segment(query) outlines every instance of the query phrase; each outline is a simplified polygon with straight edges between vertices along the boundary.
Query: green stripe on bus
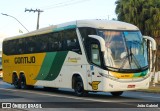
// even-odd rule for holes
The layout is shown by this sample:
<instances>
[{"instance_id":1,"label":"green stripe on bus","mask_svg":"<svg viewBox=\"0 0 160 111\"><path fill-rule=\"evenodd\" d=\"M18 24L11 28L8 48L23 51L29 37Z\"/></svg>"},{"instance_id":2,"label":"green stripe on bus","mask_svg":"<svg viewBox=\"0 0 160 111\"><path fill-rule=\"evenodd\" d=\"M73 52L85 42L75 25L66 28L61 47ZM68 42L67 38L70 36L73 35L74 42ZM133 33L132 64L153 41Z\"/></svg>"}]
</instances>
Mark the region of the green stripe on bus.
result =
<instances>
[{"instance_id":1,"label":"green stripe on bus","mask_svg":"<svg viewBox=\"0 0 160 111\"><path fill-rule=\"evenodd\" d=\"M148 71L148 70L144 71L143 71L140 76L142 77L147 75Z\"/></svg>"},{"instance_id":2,"label":"green stripe on bus","mask_svg":"<svg viewBox=\"0 0 160 111\"><path fill-rule=\"evenodd\" d=\"M140 77L141 73L134 73L134 76L132 77Z\"/></svg>"},{"instance_id":3,"label":"green stripe on bus","mask_svg":"<svg viewBox=\"0 0 160 111\"><path fill-rule=\"evenodd\" d=\"M42 65L39 73L37 77L35 78L38 80L44 80L47 76L49 73L50 69L52 65L52 63L56 55L56 51L55 53L46 53L46 56L45 57Z\"/></svg>"},{"instance_id":4,"label":"green stripe on bus","mask_svg":"<svg viewBox=\"0 0 160 111\"><path fill-rule=\"evenodd\" d=\"M72 29L76 28L76 25L70 25L68 26L62 27L53 29L53 32L62 31L63 30Z\"/></svg>"},{"instance_id":5,"label":"green stripe on bus","mask_svg":"<svg viewBox=\"0 0 160 111\"><path fill-rule=\"evenodd\" d=\"M68 53L68 51L64 51L66 52L58 52L55 57L55 59L54 59L51 67L49 73L45 79L43 80L47 80L50 81L55 80L58 76L61 70L63 64Z\"/></svg>"},{"instance_id":6,"label":"green stripe on bus","mask_svg":"<svg viewBox=\"0 0 160 111\"><path fill-rule=\"evenodd\" d=\"M136 73L135 72L134 77L142 77L146 76L146 75L148 72L148 70L138 73Z\"/></svg>"}]
</instances>

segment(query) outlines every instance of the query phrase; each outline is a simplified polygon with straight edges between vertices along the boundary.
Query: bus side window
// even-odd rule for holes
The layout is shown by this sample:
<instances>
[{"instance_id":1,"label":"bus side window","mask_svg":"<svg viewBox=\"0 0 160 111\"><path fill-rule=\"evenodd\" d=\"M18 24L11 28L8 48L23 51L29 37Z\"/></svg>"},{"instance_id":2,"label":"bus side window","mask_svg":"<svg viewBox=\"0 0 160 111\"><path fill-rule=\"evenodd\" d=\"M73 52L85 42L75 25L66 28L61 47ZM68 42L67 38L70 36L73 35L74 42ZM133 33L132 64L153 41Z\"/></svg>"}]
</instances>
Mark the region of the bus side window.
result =
<instances>
[{"instance_id":1,"label":"bus side window","mask_svg":"<svg viewBox=\"0 0 160 111\"><path fill-rule=\"evenodd\" d=\"M76 30L74 29L70 29L72 30L68 30L64 31L63 39L64 41L63 40L63 45L66 45L62 47L65 47L66 50L75 52L79 54L81 54L81 50L78 39L76 32Z\"/></svg>"},{"instance_id":2,"label":"bus side window","mask_svg":"<svg viewBox=\"0 0 160 111\"><path fill-rule=\"evenodd\" d=\"M79 28L80 33L83 41L84 47L86 53L87 59L90 63L91 59L91 58L90 55L91 57L90 52L90 45L89 47L88 42L90 41L90 37L89 39L88 35L97 35L96 29L87 27L81 27L83 28Z\"/></svg>"},{"instance_id":3,"label":"bus side window","mask_svg":"<svg viewBox=\"0 0 160 111\"><path fill-rule=\"evenodd\" d=\"M25 53L25 38L21 39L19 39L18 44L18 49L17 47L18 51L18 54L22 54Z\"/></svg>"},{"instance_id":4,"label":"bus side window","mask_svg":"<svg viewBox=\"0 0 160 111\"><path fill-rule=\"evenodd\" d=\"M34 52L35 48L34 40L32 39L35 37L28 37L27 40L27 44L26 49L27 47L27 53L31 53Z\"/></svg>"},{"instance_id":5,"label":"bus side window","mask_svg":"<svg viewBox=\"0 0 160 111\"><path fill-rule=\"evenodd\" d=\"M61 40L62 32L53 32L55 33L51 33L48 38L49 42L49 49L48 47L49 51L49 52L54 51L60 51L62 49L62 45Z\"/></svg>"},{"instance_id":6,"label":"bus side window","mask_svg":"<svg viewBox=\"0 0 160 111\"><path fill-rule=\"evenodd\" d=\"M10 49L11 51L10 45L10 41L4 41L3 44L3 53L7 55L10 55Z\"/></svg>"},{"instance_id":7,"label":"bus side window","mask_svg":"<svg viewBox=\"0 0 160 111\"><path fill-rule=\"evenodd\" d=\"M36 48L37 52L41 52L39 53L43 52L47 52L48 50L48 33L47 35L43 34L44 35L38 35L37 37L37 41L39 42L35 42L36 44Z\"/></svg>"},{"instance_id":8,"label":"bus side window","mask_svg":"<svg viewBox=\"0 0 160 111\"><path fill-rule=\"evenodd\" d=\"M99 66L101 65L100 57L99 48L98 44L94 44L96 43L92 44L91 45L91 62Z\"/></svg>"},{"instance_id":9,"label":"bus side window","mask_svg":"<svg viewBox=\"0 0 160 111\"><path fill-rule=\"evenodd\" d=\"M5 50L7 55L11 55L16 54L16 45L15 40L10 40L5 43L7 44L3 44L6 46L4 46L4 50ZM14 50L14 48L15 48L15 49Z\"/></svg>"},{"instance_id":10,"label":"bus side window","mask_svg":"<svg viewBox=\"0 0 160 111\"><path fill-rule=\"evenodd\" d=\"M19 47L17 47L18 45L17 46L18 40L11 40L11 48L12 46L11 50L11 54L18 54L17 48Z\"/></svg>"}]
</instances>

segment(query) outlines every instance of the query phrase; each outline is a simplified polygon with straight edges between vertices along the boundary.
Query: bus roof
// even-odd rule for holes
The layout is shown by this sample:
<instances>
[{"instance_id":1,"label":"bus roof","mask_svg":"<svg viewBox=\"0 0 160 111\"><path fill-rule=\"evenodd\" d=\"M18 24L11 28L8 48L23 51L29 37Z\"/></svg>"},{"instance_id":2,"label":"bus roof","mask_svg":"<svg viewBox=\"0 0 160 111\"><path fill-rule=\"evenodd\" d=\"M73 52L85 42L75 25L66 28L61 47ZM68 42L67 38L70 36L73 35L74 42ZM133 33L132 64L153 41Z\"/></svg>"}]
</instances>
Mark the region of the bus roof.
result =
<instances>
[{"instance_id":1,"label":"bus roof","mask_svg":"<svg viewBox=\"0 0 160 111\"><path fill-rule=\"evenodd\" d=\"M54 32L62 30L74 28L79 27L88 27L100 29L118 30L139 30L137 26L128 23L117 21L101 20L98 19L94 20L79 20L65 23L56 25L53 25L45 28L41 28L41 29L30 32L25 34L12 37L11 37L4 39L4 41L9 40L20 38L27 37L35 35L48 33L50 32Z\"/></svg>"}]
</instances>

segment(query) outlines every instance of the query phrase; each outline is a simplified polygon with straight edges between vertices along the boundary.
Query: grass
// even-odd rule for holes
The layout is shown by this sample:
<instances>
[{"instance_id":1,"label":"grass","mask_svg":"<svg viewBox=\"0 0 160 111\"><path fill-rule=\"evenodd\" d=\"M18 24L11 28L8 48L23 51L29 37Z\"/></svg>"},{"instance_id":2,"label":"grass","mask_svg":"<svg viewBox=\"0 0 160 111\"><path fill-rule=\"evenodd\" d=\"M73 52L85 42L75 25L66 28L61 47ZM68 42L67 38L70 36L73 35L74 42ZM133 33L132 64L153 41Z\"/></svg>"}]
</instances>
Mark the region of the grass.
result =
<instances>
[{"instance_id":1,"label":"grass","mask_svg":"<svg viewBox=\"0 0 160 111\"><path fill-rule=\"evenodd\" d=\"M153 93L160 93L160 82L158 83L156 83L154 87L152 84L153 83L150 83L150 87L147 89L139 90L137 91L141 91Z\"/></svg>"}]
</instances>

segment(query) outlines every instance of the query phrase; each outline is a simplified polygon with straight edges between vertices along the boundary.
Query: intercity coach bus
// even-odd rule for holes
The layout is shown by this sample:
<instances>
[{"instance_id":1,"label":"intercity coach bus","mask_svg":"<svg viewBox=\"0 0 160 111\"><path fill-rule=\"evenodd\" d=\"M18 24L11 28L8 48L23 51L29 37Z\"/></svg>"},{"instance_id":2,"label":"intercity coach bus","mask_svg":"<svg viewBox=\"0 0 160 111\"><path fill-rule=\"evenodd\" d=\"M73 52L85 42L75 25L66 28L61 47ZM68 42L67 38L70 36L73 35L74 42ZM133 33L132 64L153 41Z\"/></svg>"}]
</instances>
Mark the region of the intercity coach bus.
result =
<instances>
[{"instance_id":1,"label":"intercity coach bus","mask_svg":"<svg viewBox=\"0 0 160 111\"><path fill-rule=\"evenodd\" d=\"M2 51L0 51L0 78L3 78L3 74L2 67Z\"/></svg>"},{"instance_id":2,"label":"intercity coach bus","mask_svg":"<svg viewBox=\"0 0 160 111\"><path fill-rule=\"evenodd\" d=\"M97 20L77 20L79 21L70 22L62 24L56 25L41 29L25 34L9 38L6 38L3 42L3 81L12 84L17 88L30 88L36 86L40 86L54 88L70 88L75 90L75 94L79 96L83 96L88 92L110 92L114 96L120 96L123 92L128 90L145 89L149 87L149 83L151 79L151 75L148 63L148 58L146 40L150 40L153 46L155 45L154 40L149 37L143 37L139 29L135 26L131 24L117 21Z\"/></svg>"}]
</instances>

